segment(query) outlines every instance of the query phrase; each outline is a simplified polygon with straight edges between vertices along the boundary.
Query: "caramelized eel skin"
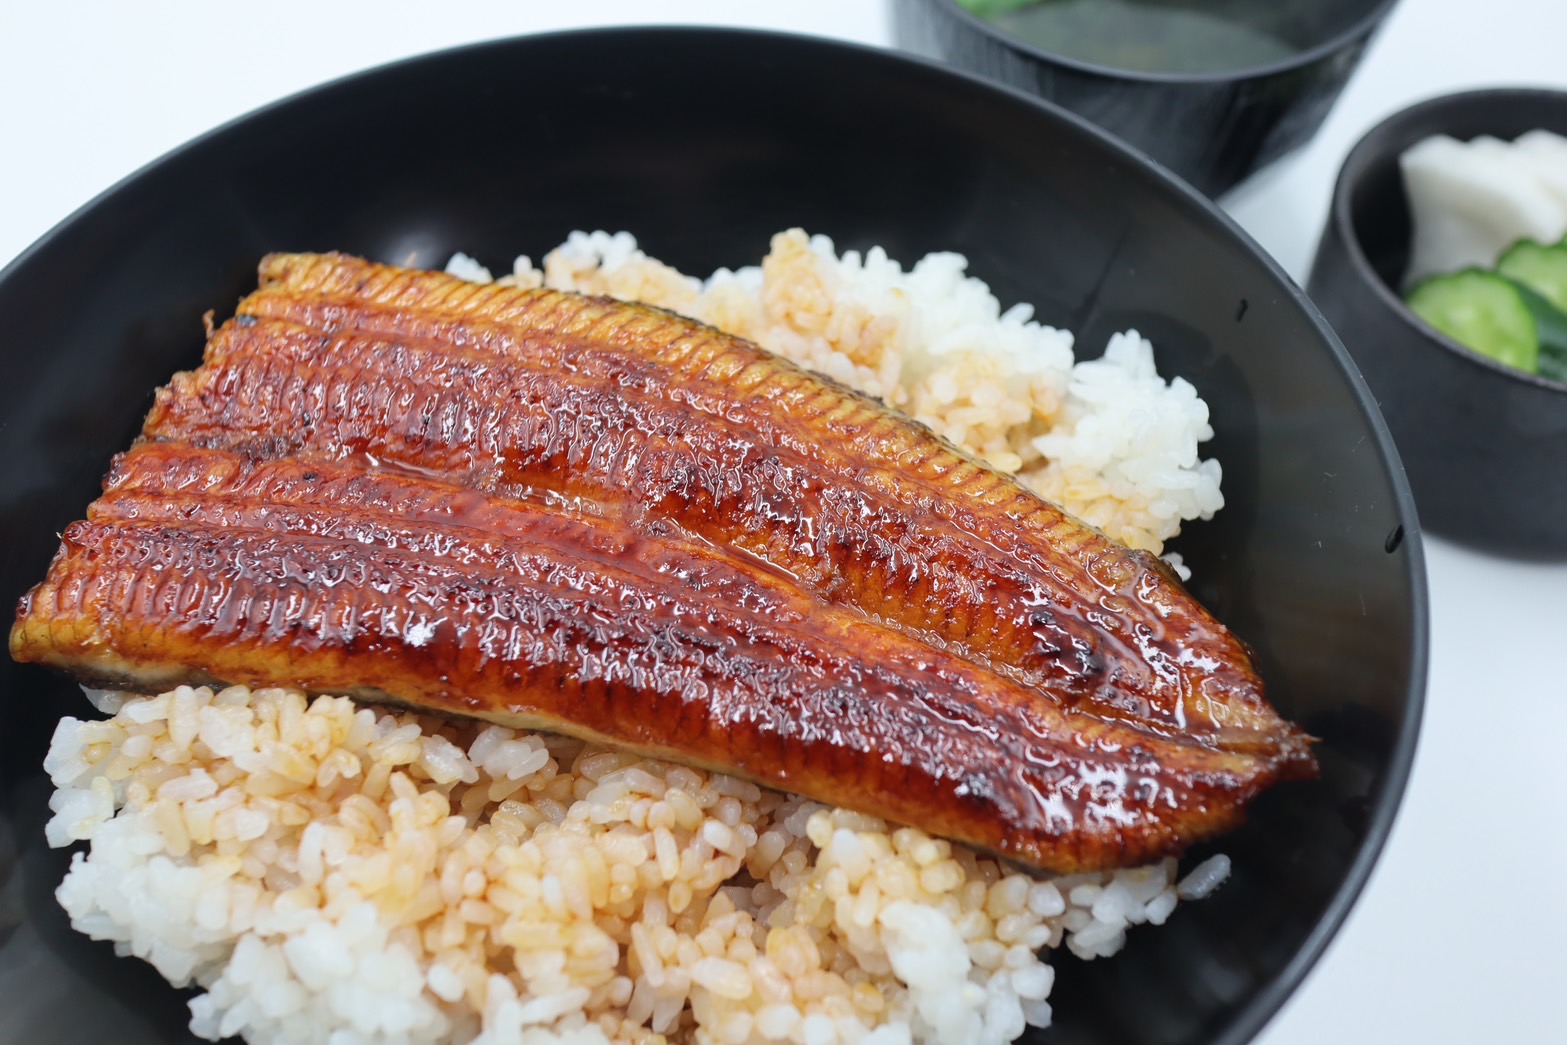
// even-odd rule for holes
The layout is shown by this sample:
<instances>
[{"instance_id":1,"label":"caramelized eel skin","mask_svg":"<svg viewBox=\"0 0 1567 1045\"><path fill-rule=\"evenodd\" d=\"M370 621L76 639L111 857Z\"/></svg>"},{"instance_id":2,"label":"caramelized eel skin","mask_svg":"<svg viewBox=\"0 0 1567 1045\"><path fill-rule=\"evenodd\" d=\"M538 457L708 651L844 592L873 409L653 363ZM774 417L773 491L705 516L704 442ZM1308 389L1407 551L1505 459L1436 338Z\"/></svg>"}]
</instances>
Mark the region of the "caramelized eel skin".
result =
<instances>
[{"instance_id":1,"label":"caramelized eel skin","mask_svg":"<svg viewBox=\"0 0 1567 1045\"><path fill-rule=\"evenodd\" d=\"M116 461L85 521L71 525L46 579L22 601L11 640L13 657L58 665L93 680L151 690L186 681L292 684L586 736L714 768L932 831L1055 872L1145 863L1232 827L1254 795L1277 780L1315 772L1307 738L1268 707L1247 650L1148 556L1126 550L891 411L739 340L652 308L556 292L484 286L335 255L273 255L262 263L262 286L209 341L205 364L162 389L138 444Z\"/></svg>"}]
</instances>

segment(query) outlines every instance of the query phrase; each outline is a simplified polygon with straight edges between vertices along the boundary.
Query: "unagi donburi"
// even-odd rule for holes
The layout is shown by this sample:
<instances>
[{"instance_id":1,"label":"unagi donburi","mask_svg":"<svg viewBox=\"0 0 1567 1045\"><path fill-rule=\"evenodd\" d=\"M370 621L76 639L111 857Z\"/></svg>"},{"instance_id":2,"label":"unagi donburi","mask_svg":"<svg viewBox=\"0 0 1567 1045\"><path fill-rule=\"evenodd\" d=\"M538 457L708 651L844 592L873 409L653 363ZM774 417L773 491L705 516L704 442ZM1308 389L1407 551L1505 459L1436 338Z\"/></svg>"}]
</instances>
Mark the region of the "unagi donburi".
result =
<instances>
[{"instance_id":1,"label":"unagi donburi","mask_svg":"<svg viewBox=\"0 0 1567 1045\"><path fill-rule=\"evenodd\" d=\"M1314 768L1306 737L1269 708L1247 649L1196 602L1154 556L1124 548L892 410L739 339L655 308L546 289L487 286L337 255L271 255L261 264L261 285L210 338L204 363L161 390L139 441L116 461L86 519L69 527L47 578L23 600L11 641L14 657L61 666L96 684L158 692L184 682L289 685L569 734L721 771L950 837L1048 871L1071 872L1147 863L1231 828L1260 789Z\"/></svg>"}]
</instances>

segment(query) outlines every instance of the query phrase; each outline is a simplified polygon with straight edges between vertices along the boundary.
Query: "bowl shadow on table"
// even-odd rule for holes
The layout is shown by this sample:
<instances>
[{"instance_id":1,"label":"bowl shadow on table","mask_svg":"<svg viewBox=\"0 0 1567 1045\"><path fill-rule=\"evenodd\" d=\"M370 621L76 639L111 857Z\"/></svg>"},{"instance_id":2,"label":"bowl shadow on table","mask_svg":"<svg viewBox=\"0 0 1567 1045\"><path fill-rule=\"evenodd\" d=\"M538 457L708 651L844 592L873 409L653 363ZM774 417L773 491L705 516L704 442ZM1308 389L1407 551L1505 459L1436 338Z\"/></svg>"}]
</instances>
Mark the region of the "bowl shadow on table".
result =
<instances>
[{"instance_id":1,"label":"bowl shadow on table","mask_svg":"<svg viewBox=\"0 0 1567 1045\"><path fill-rule=\"evenodd\" d=\"M1258 803L1246 828L1216 846L1236 858L1236 876L1208 902L1184 906L1165 929L1135 931L1121 956L1087 965L1062 958L1054 1027L1028 1039L1048 1043L1232 1044L1248 1039L1286 995L1348 904L1397 802L1424 674L1419 538L1353 380L1308 306L1201 201L1088 128L1018 97L896 55L764 35L641 30L499 43L392 68L260 114L177 155L53 238L0 282L0 314L22 343L46 345L0 393L6 411L43 397L49 424L0 428L0 523L7 546L0 598L14 599L41 576L57 531L89 501L110 455L127 445L150 389L196 358L199 314L211 307L224 319L268 249L339 249L402 264L438 265L459 248L502 272L516 253L547 250L573 228L631 229L650 254L697 273L756 259L772 232L794 225L835 235L840 248L880 244L905 263L931 250L962 250L1003 302L1035 301L1042 321L1077 328L1083 355L1098 354L1110 332L1134 325L1154 340L1162 372L1187 376L1210 404L1231 507L1181 537L1197 594L1256 648L1276 703L1322 740L1323 781L1283 787ZM27 910L42 945L78 972L77 1007L117 1006L146 992L150 1040L187 1040L177 992L151 989L146 969L65 936L63 914L44 897L65 860L43 852L40 760L56 718L87 710L68 681L2 664L0 678L16 712L0 738L0 778L19 847ZM390 111L430 136L364 135L352 164L322 164L306 183L277 176L278 156L332 155L343 126L371 125ZM111 358L125 367L78 396L60 391L73 375ZM74 423L81 428L53 458L27 466L31 445ZM570 119L510 99L536 96L544 84ZM0 978L29 959L15 947L20 931L0 950ZM484 163L451 163L451 150L485 142ZM38 1007L28 994L5 995L16 1019ZM510 121L508 136L490 133L497 106ZM1147 1003L1127 1005L1126 983L1146 992ZM823 169L832 149L851 158ZM857 97L855 112L829 103ZM701 83L679 74L700 65Z\"/></svg>"}]
</instances>

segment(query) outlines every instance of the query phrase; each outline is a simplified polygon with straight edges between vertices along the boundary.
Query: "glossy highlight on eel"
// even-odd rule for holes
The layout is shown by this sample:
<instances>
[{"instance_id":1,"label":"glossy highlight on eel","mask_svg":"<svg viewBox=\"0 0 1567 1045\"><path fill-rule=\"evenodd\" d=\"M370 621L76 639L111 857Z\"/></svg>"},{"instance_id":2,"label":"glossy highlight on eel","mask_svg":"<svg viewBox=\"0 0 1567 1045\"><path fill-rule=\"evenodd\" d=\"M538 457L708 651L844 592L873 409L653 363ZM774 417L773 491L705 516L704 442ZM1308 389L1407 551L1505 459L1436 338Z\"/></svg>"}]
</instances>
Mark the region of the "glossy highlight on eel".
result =
<instances>
[{"instance_id":1,"label":"glossy highlight on eel","mask_svg":"<svg viewBox=\"0 0 1567 1045\"><path fill-rule=\"evenodd\" d=\"M209 338L203 365L163 387L135 445L116 459L86 519L69 525L45 580L21 600L10 644L15 659L57 665L93 683L155 692L183 682L290 685L576 735L718 770L947 836L1046 871L1069 872L1143 864L1230 829L1264 787L1316 773L1309 738L1269 707L1247 648L1188 595L1159 559L1124 548L880 404L716 330L650 307L556 291L486 285L329 254L267 256L258 289Z\"/></svg>"}]
</instances>

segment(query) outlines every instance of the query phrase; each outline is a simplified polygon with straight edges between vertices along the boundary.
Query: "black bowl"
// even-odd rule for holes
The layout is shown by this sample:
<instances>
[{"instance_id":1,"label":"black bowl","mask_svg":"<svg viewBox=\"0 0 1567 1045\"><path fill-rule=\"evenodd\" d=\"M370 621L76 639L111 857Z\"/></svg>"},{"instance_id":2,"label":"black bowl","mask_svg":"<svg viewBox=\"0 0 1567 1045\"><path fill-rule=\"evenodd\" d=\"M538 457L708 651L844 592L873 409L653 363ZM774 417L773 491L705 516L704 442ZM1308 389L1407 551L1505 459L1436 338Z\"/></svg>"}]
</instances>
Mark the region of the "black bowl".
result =
<instances>
[{"instance_id":1,"label":"black bowl","mask_svg":"<svg viewBox=\"0 0 1567 1045\"><path fill-rule=\"evenodd\" d=\"M1308 142L1318 130L1395 0L1162 0L1167 5L1226 13L1241 24L1262 29L1300 49L1292 57L1256 67L1201 73L1158 73L1112 68L1040 49L974 15L954 0L897 0L892 4L894 37L898 45L1041 96L1099 124L1190 182L1202 192L1215 197Z\"/></svg>"},{"instance_id":2,"label":"black bowl","mask_svg":"<svg viewBox=\"0 0 1567 1045\"><path fill-rule=\"evenodd\" d=\"M1376 396L1400 449L1423 521L1435 533L1486 550L1524 558L1567 559L1567 386L1495 363L1428 326L1404 305L1398 292L1408 260L1412 222L1397 158L1411 145L1439 132L1464 140L1483 134L1509 139L1536 127L1567 134L1567 92L1506 89L1465 92L1433 99L1394 114L1364 136L1344 162L1308 284L1310 294L1342 338Z\"/></svg>"},{"instance_id":3,"label":"black bowl","mask_svg":"<svg viewBox=\"0 0 1567 1045\"><path fill-rule=\"evenodd\" d=\"M1246 828L1223 841L1237 872L1213 899L1184 907L1163 930L1137 931L1121 956L1089 965L1063 959L1049 1043L1235 1043L1251 1038L1307 972L1354 902L1389 830L1413 753L1426 668L1426 594L1416 521L1391 443L1349 360L1301 292L1204 199L1085 123L1005 90L899 54L788 36L709 30L619 30L524 38L440 53L350 78L260 111L174 152L69 218L0 275L0 318L11 376L0 391L0 595L13 600L41 577L62 527L83 512L111 456L131 439L157 385L201 356L203 311L232 309L266 250L342 249L393 262L438 266L458 247L494 266L558 243L571 228L634 229L649 252L694 272L760 257L772 232L795 224L908 260L935 249L963 250L1004 301L1035 301L1043 320L1077 329L1088 346L1132 325L1154 339L1162 369L1189 378L1209 401L1229 507L1181 539L1198 595L1255 647L1276 703L1320 739L1323 779L1264 795ZM50 895L67 861L42 842L48 786L38 766L58 717L86 710L76 688L53 672L4 663L3 779L0 1032L16 1042L184 1041L183 999L142 964L74 935Z\"/></svg>"}]
</instances>

